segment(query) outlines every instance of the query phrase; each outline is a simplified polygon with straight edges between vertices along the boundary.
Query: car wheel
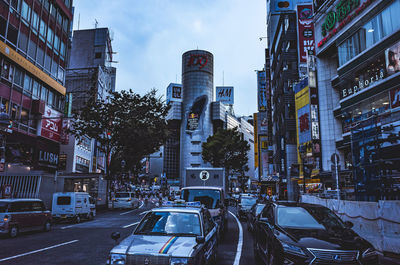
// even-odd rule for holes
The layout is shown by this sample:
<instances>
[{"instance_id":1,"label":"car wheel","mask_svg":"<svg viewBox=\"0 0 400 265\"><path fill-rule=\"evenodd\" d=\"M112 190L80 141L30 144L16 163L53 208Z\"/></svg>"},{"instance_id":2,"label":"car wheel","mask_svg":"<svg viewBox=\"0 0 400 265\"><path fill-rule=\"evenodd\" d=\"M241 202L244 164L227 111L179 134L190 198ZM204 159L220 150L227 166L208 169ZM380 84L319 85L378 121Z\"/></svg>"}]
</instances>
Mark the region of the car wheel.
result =
<instances>
[{"instance_id":1,"label":"car wheel","mask_svg":"<svg viewBox=\"0 0 400 265\"><path fill-rule=\"evenodd\" d=\"M12 226L9 231L9 235L11 238L15 238L19 233L19 230L17 226Z\"/></svg>"},{"instance_id":2,"label":"car wheel","mask_svg":"<svg viewBox=\"0 0 400 265\"><path fill-rule=\"evenodd\" d=\"M80 223L81 219L79 215L77 215L75 219L76 224L77 223Z\"/></svg>"},{"instance_id":3,"label":"car wheel","mask_svg":"<svg viewBox=\"0 0 400 265\"><path fill-rule=\"evenodd\" d=\"M46 233L47 232L51 230L51 223L48 219L44 225L43 229Z\"/></svg>"}]
</instances>

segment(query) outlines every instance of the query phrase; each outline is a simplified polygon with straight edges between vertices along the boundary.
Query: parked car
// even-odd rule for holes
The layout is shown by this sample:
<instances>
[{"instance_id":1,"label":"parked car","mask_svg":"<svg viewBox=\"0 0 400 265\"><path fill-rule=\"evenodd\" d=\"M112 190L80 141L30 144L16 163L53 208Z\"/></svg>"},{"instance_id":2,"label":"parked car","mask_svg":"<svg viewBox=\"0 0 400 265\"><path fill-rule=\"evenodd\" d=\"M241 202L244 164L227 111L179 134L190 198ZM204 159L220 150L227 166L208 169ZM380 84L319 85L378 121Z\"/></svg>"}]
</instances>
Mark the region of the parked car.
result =
<instances>
[{"instance_id":1,"label":"parked car","mask_svg":"<svg viewBox=\"0 0 400 265\"><path fill-rule=\"evenodd\" d=\"M114 197L113 200L113 207L116 208L128 208L130 209L139 207L139 200L136 198L135 193L136 192L116 192Z\"/></svg>"},{"instance_id":2,"label":"parked car","mask_svg":"<svg viewBox=\"0 0 400 265\"><path fill-rule=\"evenodd\" d=\"M378 264L378 253L369 242L362 238L350 228L354 225L350 221L343 222L334 212L327 208L319 205L291 202L273 202L267 204L257 219L255 230L254 247L255 257L263 262L263 264L272 264L276 265L291 264Z\"/></svg>"},{"instance_id":3,"label":"parked car","mask_svg":"<svg viewBox=\"0 0 400 265\"><path fill-rule=\"evenodd\" d=\"M0 234L9 234L10 237L15 237L21 232L29 231L34 230L39 230L50 231L52 219L50 211L46 210L46 208L42 200L38 199L0 199Z\"/></svg>"},{"instance_id":4,"label":"parked car","mask_svg":"<svg viewBox=\"0 0 400 265\"><path fill-rule=\"evenodd\" d=\"M258 198L251 195L243 195L243 193L240 197L239 202L237 206L237 214L240 220L242 218L247 218L248 213L253 205L256 204Z\"/></svg>"},{"instance_id":5,"label":"parked car","mask_svg":"<svg viewBox=\"0 0 400 265\"><path fill-rule=\"evenodd\" d=\"M53 194L52 213L53 219L56 221L64 220L75 221L76 223L80 222L83 217L90 220L94 218L96 214L95 209L94 201L88 193L84 192L58 192Z\"/></svg>"},{"instance_id":6,"label":"parked car","mask_svg":"<svg viewBox=\"0 0 400 265\"><path fill-rule=\"evenodd\" d=\"M177 265L190 264L194 265L215 264L217 245L217 226L212 219L209 211L198 203L176 203L168 202L164 207L154 208L147 213L138 225L133 234L126 238L111 250L106 264L110 265L123 264L173 264ZM112 238L116 240L120 237L120 233L113 233Z\"/></svg>"},{"instance_id":7,"label":"parked car","mask_svg":"<svg viewBox=\"0 0 400 265\"><path fill-rule=\"evenodd\" d=\"M254 228L254 226L257 216L261 213L265 206L265 204L257 203L253 205L247 215L247 225L248 231L253 232Z\"/></svg>"}]
</instances>

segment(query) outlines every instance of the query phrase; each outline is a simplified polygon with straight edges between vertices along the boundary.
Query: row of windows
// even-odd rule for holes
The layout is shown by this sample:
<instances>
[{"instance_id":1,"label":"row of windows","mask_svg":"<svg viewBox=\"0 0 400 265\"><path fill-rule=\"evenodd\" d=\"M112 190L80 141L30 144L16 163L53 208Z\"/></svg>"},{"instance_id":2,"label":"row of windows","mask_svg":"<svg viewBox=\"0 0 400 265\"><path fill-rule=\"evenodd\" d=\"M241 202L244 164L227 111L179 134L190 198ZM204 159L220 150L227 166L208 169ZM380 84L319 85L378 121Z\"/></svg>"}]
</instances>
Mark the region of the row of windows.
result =
<instances>
[{"instance_id":1,"label":"row of windows","mask_svg":"<svg viewBox=\"0 0 400 265\"><path fill-rule=\"evenodd\" d=\"M3 80L5 80L14 85L17 90L21 90L24 94L33 99L40 99L46 102L50 106L56 109L61 110L63 109L63 96L57 92L50 89L43 85L23 70L15 66L6 60L2 59L1 61L1 76Z\"/></svg>"},{"instance_id":2,"label":"row of windows","mask_svg":"<svg viewBox=\"0 0 400 265\"><path fill-rule=\"evenodd\" d=\"M76 163L79 164L89 166L90 164L90 160L84 158L79 156L76 156Z\"/></svg>"},{"instance_id":3,"label":"row of windows","mask_svg":"<svg viewBox=\"0 0 400 265\"><path fill-rule=\"evenodd\" d=\"M341 44L338 47L339 61L339 65L341 66L365 50L371 47L376 43L385 37L389 35L395 31L400 28L400 16L397 14L400 9L400 0L397 0L389 6L365 24L354 34Z\"/></svg>"},{"instance_id":4,"label":"row of windows","mask_svg":"<svg viewBox=\"0 0 400 265\"><path fill-rule=\"evenodd\" d=\"M34 115L30 113L28 109L24 108L17 104L13 102L10 102L8 99L4 98L0 98L1 107L0 105L1 112L4 112L9 114L11 119L13 122L12 128L19 129L36 135L37 129L38 121L39 120L35 119Z\"/></svg>"}]
</instances>

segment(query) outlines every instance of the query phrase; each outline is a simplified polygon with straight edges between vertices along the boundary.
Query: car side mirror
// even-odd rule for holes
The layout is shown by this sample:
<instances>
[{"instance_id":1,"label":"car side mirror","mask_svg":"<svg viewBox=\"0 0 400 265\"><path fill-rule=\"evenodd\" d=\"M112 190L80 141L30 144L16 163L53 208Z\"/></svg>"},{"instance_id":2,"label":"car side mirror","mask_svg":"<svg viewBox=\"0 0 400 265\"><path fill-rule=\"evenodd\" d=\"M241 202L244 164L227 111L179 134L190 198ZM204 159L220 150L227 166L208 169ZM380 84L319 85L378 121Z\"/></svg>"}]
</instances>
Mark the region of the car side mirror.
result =
<instances>
[{"instance_id":1,"label":"car side mirror","mask_svg":"<svg viewBox=\"0 0 400 265\"><path fill-rule=\"evenodd\" d=\"M350 221L345 221L344 223L346 228L351 228L355 225Z\"/></svg>"},{"instance_id":2,"label":"car side mirror","mask_svg":"<svg viewBox=\"0 0 400 265\"><path fill-rule=\"evenodd\" d=\"M196 241L198 244L202 244L205 243L205 237L203 236L196 236Z\"/></svg>"},{"instance_id":3,"label":"car side mirror","mask_svg":"<svg viewBox=\"0 0 400 265\"><path fill-rule=\"evenodd\" d=\"M111 238L117 243L117 242L120 237L120 232L114 232L111 234Z\"/></svg>"}]
</instances>

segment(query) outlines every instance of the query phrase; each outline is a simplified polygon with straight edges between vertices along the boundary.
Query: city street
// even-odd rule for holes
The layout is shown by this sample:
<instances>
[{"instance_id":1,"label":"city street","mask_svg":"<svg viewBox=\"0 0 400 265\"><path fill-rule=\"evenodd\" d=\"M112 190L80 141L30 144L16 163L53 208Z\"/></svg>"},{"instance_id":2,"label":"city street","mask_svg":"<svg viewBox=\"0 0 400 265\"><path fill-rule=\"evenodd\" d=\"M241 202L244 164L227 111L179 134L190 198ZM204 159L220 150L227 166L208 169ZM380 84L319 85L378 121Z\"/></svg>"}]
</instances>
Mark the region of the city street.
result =
<instances>
[{"instance_id":1,"label":"city street","mask_svg":"<svg viewBox=\"0 0 400 265\"><path fill-rule=\"evenodd\" d=\"M109 252L113 247L115 243L110 237L111 233L116 231L121 233L121 239L129 235L140 220L145 211L155 206L154 203L149 202L148 208L144 204L141 208L133 210L117 210L100 212L93 221L83 221L79 224L61 223L54 225L52 231L47 233L41 232L37 232L21 233L17 238L13 238L4 237L0 239L1 248L0 255L0 264L30 264L34 265L51 264L97 264L95 265L105 264ZM240 236L238 224L235 218L230 213L228 216L228 231L219 246L217 264L225 265L240 264L254 264L252 240L251 236L247 230L246 223L242 221L242 236ZM238 239L242 245L238 252ZM234 208L229 210L234 213ZM240 258L240 263L234 263L239 260Z\"/></svg>"}]
</instances>

